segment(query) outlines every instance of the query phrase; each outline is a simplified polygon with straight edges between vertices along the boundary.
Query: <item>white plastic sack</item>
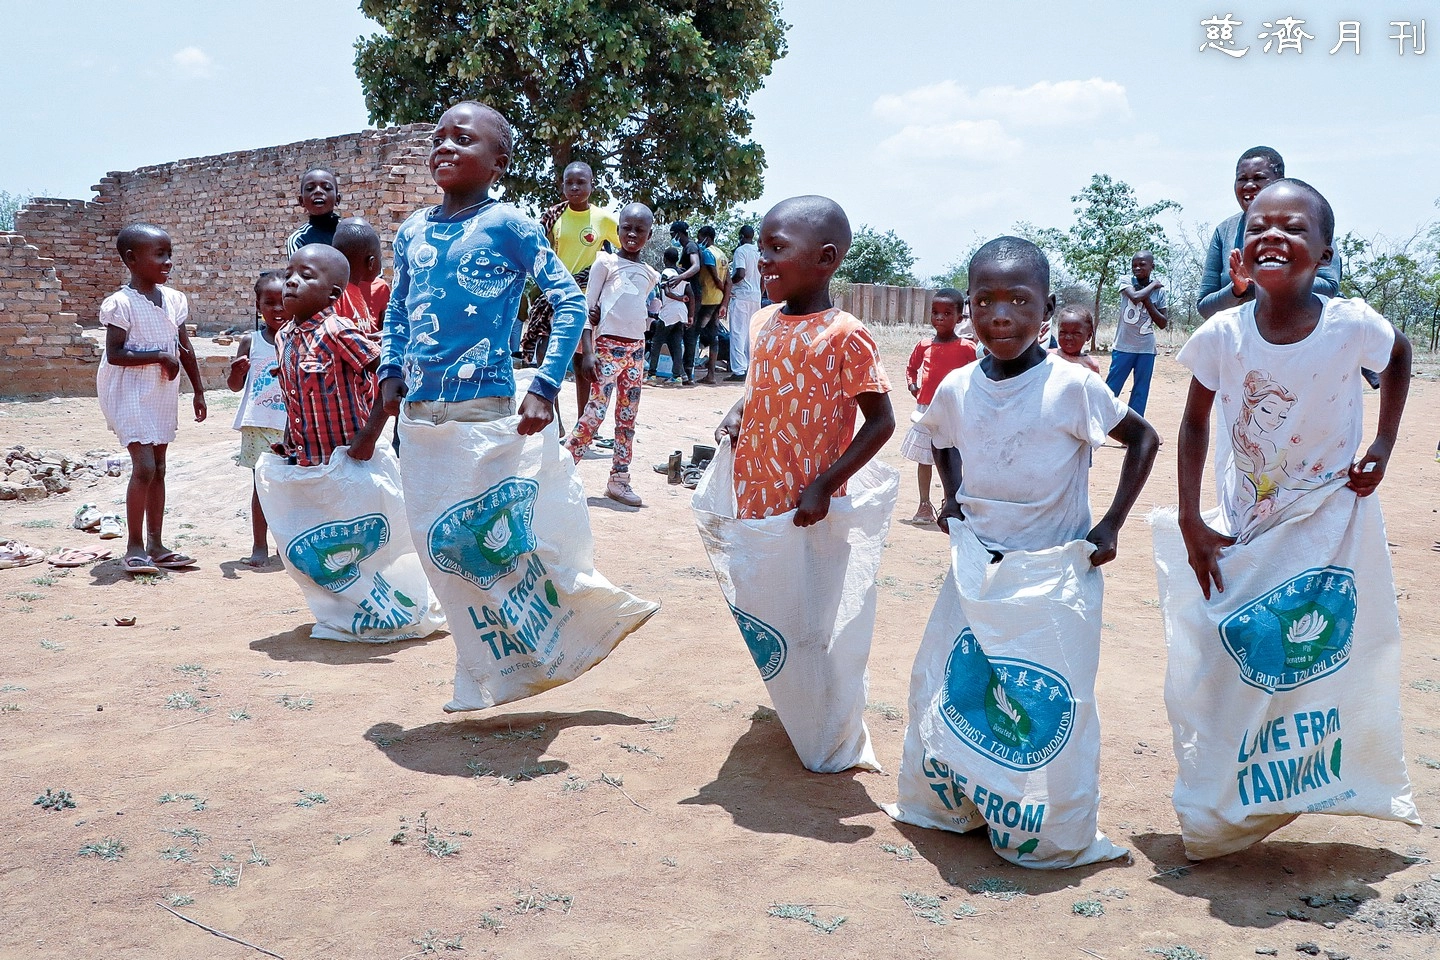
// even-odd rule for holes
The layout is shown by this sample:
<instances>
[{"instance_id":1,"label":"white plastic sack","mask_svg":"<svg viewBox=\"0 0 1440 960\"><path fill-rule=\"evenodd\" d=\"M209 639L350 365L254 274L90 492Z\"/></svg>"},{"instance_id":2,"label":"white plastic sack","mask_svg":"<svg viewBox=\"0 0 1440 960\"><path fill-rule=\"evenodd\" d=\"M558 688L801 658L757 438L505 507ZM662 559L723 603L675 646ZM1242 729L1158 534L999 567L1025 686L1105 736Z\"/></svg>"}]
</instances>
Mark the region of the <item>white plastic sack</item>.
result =
<instances>
[{"instance_id":1,"label":"white plastic sack","mask_svg":"<svg viewBox=\"0 0 1440 960\"><path fill-rule=\"evenodd\" d=\"M1103 574L1089 563L1093 545L1081 540L1042 551L1009 553L998 563L964 523L950 523L952 565L925 631L912 673L909 720L899 780L898 803L884 807L893 818L919 826L963 832L988 825L992 847L1004 859L1028 868L1063 868L1120 858L1128 854L1098 830L1100 732L1094 697L1102 623Z\"/></svg>"},{"instance_id":2,"label":"white plastic sack","mask_svg":"<svg viewBox=\"0 0 1440 960\"><path fill-rule=\"evenodd\" d=\"M816 773L833 773L856 767L879 771L864 718L868 683L867 664L876 615L876 577L898 492L898 472L887 464L871 461L849 479L847 496L833 499L827 518L806 528L794 526L794 511L759 520L737 520L732 448L726 439L698 485L691 502L700 534L726 600L784 727L803 765Z\"/></svg>"},{"instance_id":3,"label":"white plastic sack","mask_svg":"<svg viewBox=\"0 0 1440 960\"><path fill-rule=\"evenodd\" d=\"M1168 656L1165 696L1179 766L1173 797L1187 855L1198 860L1244 849L1306 812L1369 816L1419 824L1404 761L1399 704L1400 638L1396 598L1381 509L1376 497L1359 498L1339 481L1296 499L1240 543L1221 552L1220 566L1225 588L1206 601L1190 566L1174 509L1154 511L1151 518Z\"/></svg>"},{"instance_id":4,"label":"white plastic sack","mask_svg":"<svg viewBox=\"0 0 1440 960\"><path fill-rule=\"evenodd\" d=\"M288 571L300 587L316 623L311 634L313 638L376 643L424 637L444 628L445 622L413 547L403 499L398 464L387 449L377 449L370 462L354 461L343 446L335 450L327 465L310 467L289 465L277 455L262 454L255 471L256 485L269 528L274 535Z\"/></svg>"},{"instance_id":5,"label":"white plastic sack","mask_svg":"<svg viewBox=\"0 0 1440 960\"><path fill-rule=\"evenodd\" d=\"M415 421L402 416L400 426L404 487L413 535L430 581L447 615L458 653L453 698L446 711L481 709L528 697L575 679L608 656L615 646L652 616L660 607L615 587L594 569L590 520L584 491L570 455L561 448L554 423L535 436L517 434L518 416L482 423Z\"/></svg>"}]
</instances>

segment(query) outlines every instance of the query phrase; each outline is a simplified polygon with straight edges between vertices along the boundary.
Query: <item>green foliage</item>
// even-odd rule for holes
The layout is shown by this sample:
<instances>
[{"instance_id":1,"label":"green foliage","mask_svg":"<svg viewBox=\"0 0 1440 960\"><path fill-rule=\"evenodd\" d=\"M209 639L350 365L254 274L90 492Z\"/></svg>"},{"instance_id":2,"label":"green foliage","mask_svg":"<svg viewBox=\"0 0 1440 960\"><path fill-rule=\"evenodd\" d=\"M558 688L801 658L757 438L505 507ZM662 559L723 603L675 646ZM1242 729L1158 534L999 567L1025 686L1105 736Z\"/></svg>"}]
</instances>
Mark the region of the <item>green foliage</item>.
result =
<instances>
[{"instance_id":1,"label":"green foliage","mask_svg":"<svg viewBox=\"0 0 1440 960\"><path fill-rule=\"evenodd\" d=\"M15 227L15 215L32 199L29 195L16 193L0 190L0 231L13 231Z\"/></svg>"},{"instance_id":2,"label":"green foliage","mask_svg":"<svg viewBox=\"0 0 1440 960\"><path fill-rule=\"evenodd\" d=\"M835 275L836 280L849 283L878 284L909 286L916 282L911 270L917 258L910 246L891 229L882 233L864 223L854 233L851 247Z\"/></svg>"},{"instance_id":3,"label":"green foliage","mask_svg":"<svg viewBox=\"0 0 1440 960\"><path fill-rule=\"evenodd\" d=\"M1155 219L1166 210L1180 210L1180 204L1167 199L1141 207L1131 186L1104 174L1095 174L1086 188L1072 197L1075 219L1069 229L1042 228L1029 238L1044 248L1058 253L1073 279L1094 287L1093 311L1099 326L1102 295L1116 285L1119 278L1128 274L1130 259L1140 250L1149 249L1162 259L1169 246L1163 227Z\"/></svg>"},{"instance_id":4,"label":"green foliage","mask_svg":"<svg viewBox=\"0 0 1440 960\"><path fill-rule=\"evenodd\" d=\"M413 0L361 0L361 11L381 25L383 32L357 40L355 65L372 122L434 122L449 104L475 98L500 110L515 127L514 153L505 183L509 196L533 207L557 201L559 175L568 163L583 159L596 170L598 194L640 200L658 211L696 210L708 213L761 195L765 151L750 138L752 117L745 104L787 49L777 0L732 0L720 5L692 0L632 0L610 3L460 0L432 4Z\"/></svg>"},{"instance_id":5,"label":"green foliage","mask_svg":"<svg viewBox=\"0 0 1440 960\"><path fill-rule=\"evenodd\" d=\"M1349 233L1336 239L1335 247L1342 260L1341 296L1361 297L1404 333L1425 343L1433 350L1440 346L1440 224L1434 224L1425 235L1418 233L1403 241L1392 241L1382 237L1366 240Z\"/></svg>"}]
</instances>

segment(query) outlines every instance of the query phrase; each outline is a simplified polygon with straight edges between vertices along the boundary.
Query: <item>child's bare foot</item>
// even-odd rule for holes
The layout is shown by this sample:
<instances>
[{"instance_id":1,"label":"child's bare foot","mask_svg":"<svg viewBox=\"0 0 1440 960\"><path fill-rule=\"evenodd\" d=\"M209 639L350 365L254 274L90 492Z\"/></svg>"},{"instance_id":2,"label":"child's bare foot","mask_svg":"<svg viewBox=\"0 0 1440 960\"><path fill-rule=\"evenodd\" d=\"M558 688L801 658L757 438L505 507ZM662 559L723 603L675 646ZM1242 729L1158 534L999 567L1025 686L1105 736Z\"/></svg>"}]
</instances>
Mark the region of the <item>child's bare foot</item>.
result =
<instances>
[{"instance_id":1,"label":"child's bare foot","mask_svg":"<svg viewBox=\"0 0 1440 960\"><path fill-rule=\"evenodd\" d=\"M242 561L245 565L252 567L263 567L267 565L270 559L268 552L268 547L255 547L251 555Z\"/></svg>"},{"instance_id":2,"label":"child's bare foot","mask_svg":"<svg viewBox=\"0 0 1440 960\"><path fill-rule=\"evenodd\" d=\"M932 525L936 523L936 515L934 511L933 506L929 501L922 501L919 506L915 515L910 521L911 524L918 525Z\"/></svg>"}]
</instances>

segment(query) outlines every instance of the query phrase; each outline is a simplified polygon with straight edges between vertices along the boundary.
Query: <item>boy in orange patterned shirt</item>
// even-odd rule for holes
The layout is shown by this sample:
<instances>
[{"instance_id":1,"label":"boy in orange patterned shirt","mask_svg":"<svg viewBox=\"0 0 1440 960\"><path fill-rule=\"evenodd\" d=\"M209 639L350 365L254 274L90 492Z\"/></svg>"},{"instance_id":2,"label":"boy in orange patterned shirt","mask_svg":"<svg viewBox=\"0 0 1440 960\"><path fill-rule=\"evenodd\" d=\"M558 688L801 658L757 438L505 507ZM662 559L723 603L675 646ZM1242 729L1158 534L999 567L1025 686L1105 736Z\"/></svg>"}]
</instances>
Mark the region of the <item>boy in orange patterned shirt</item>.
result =
<instances>
[{"instance_id":1,"label":"boy in orange patterned shirt","mask_svg":"<svg viewBox=\"0 0 1440 960\"><path fill-rule=\"evenodd\" d=\"M734 447L737 518L757 519L795 511L794 525L804 527L822 520L829 511L831 497L845 495L845 482L882 449L895 427L888 385L874 340L859 319L832 306L828 283L850 247L851 229L844 211L832 199L807 195L780 202L766 216L761 226L759 270L763 286L776 305L758 312L752 322L753 352L746 392L717 428L717 440L728 434ZM864 417L859 431L855 431L856 410Z\"/></svg>"}]
</instances>

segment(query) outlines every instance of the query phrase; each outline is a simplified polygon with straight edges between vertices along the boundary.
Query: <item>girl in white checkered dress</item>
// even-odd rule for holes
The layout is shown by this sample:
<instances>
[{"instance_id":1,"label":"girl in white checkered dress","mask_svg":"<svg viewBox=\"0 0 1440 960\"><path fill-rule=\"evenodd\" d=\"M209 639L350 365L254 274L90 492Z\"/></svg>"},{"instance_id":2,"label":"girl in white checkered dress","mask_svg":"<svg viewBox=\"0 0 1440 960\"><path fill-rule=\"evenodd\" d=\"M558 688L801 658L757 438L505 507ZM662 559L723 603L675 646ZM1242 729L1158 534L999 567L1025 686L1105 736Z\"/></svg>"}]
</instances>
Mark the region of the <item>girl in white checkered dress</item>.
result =
<instances>
[{"instance_id":1,"label":"girl in white checkered dress","mask_svg":"<svg viewBox=\"0 0 1440 960\"><path fill-rule=\"evenodd\" d=\"M149 224L133 224L120 231L116 246L132 277L129 283L103 301L99 315L106 332L106 352L97 374L97 395L108 424L131 454L132 470L127 495L128 544L122 565L127 574L158 573L160 568L177 569L195 564L193 559L164 547L161 535L165 498L164 476L167 445L176 438L179 370L183 367L194 390L193 404L196 422L206 419L206 406L195 355L185 330L188 308L184 294L163 285L171 270L171 240L164 230Z\"/></svg>"}]
</instances>

